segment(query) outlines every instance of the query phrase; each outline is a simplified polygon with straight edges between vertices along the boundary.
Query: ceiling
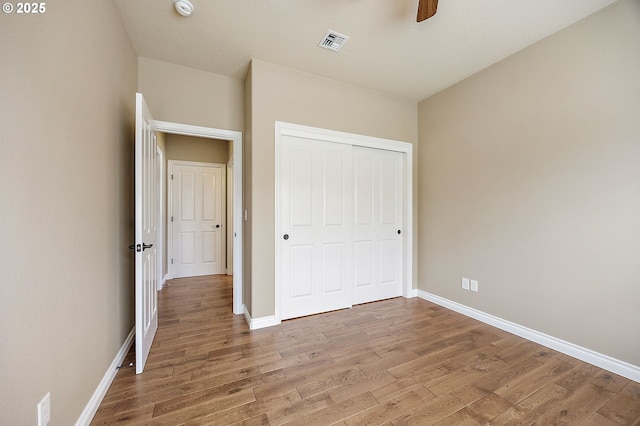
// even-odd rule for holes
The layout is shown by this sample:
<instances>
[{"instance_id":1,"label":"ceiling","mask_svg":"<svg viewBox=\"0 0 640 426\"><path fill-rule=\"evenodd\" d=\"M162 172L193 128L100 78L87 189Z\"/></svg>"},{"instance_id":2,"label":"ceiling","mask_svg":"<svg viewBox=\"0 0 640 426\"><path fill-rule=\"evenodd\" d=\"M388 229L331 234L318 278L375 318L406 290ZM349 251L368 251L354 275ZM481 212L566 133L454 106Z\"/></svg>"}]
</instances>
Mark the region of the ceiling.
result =
<instances>
[{"instance_id":1,"label":"ceiling","mask_svg":"<svg viewBox=\"0 0 640 426\"><path fill-rule=\"evenodd\" d=\"M421 23L416 22L417 0L191 0L196 10L191 17L182 17L175 11L172 0L115 0L139 56L181 65L243 80L252 57L272 63L418 101L423 99L463 79L612 3L617 0L441 0L435 16ZM350 37L338 53L323 49L317 46L329 28Z\"/></svg>"}]
</instances>

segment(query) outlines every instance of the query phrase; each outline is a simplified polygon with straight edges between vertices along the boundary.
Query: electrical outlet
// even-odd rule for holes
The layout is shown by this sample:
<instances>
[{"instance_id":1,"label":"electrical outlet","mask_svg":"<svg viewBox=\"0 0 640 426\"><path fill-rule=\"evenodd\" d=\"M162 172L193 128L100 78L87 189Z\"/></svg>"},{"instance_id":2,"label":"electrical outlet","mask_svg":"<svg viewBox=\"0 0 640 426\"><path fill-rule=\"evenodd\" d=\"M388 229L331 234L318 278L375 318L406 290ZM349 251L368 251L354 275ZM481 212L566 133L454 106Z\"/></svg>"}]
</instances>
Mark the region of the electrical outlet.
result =
<instances>
[{"instance_id":1,"label":"electrical outlet","mask_svg":"<svg viewBox=\"0 0 640 426\"><path fill-rule=\"evenodd\" d=\"M478 281L476 280L471 280L470 283L470 287L471 291L478 292Z\"/></svg>"},{"instance_id":2,"label":"electrical outlet","mask_svg":"<svg viewBox=\"0 0 640 426\"><path fill-rule=\"evenodd\" d=\"M37 407L38 415L38 426L45 426L49 423L50 419L50 393L47 393L42 400L38 403Z\"/></svg>"},{"instance_id":3,"label":"electrical outlet","mask_svg":"<svg viewBox=\"0 0 640 426\"><path fill-rule=\"evenodd\" d=\"M470 280L468 278L464 278L463 276L462 281L462 289L465 290L469 290L470 286Z\"/></svg>"}]
</instances>

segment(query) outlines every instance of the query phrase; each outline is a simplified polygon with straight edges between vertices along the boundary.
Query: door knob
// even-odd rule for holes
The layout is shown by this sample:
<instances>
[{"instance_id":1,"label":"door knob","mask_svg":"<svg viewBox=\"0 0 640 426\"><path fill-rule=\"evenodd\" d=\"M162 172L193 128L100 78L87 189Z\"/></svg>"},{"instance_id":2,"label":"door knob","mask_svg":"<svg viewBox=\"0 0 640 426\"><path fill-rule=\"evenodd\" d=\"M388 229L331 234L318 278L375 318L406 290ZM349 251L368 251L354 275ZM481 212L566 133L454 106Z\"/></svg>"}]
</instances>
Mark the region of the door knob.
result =
<instances>
[{"instance_id":1,"label":"door knob","mask_svg":"<svg viewBox=\"0 0 640 426\"><path fill-rule=\"evenodd\" d=\"M220 228L220 225L218 224L217 223L216 228Z\"/></svg>"},{"instance_id":2,"label":"door knob","mask_svg":"<svg viewBox=\"0 0 640 426\"><path fill-rule=\"evenodd\" d=\"M289 235L288 234L284 234L283 238L284 240L288 240L289 239Z\"/></svg>"},{"instance_id":3,"label":"door knob","mask_svg":"<svg viewBox=\"0 0 640 426\"><path fill-rule=\"evenodd\" d=\"M397 233L400 234L401 234L401 230L398 230Z\"/></svg>"},{"instance_id":4,"label":"door knob","mask_svg":"<svg viewBox=\"0 0 640 426\"><path fill-rule=\"evenodd\" d=\"M153 244L149 244L143 243L142 245L138 244L133 244L128 246L128 248L132 250L135 249L137 253L138 252L144 251L145 249L153 247Z\"/></svg>"}]
</instances>

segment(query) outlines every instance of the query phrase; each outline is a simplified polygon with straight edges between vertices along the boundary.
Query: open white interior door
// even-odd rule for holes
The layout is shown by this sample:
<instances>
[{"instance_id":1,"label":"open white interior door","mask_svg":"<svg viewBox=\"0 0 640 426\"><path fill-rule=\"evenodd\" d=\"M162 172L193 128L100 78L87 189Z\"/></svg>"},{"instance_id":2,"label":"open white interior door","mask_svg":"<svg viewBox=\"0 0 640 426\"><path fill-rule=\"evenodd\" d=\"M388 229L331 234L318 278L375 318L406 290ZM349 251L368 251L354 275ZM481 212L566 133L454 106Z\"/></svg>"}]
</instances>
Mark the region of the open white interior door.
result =
<instances>
[{"instance_id":1,"label":"open white interior door","mask_svg":"<svg viewBox=\"0 0 640 426\"><path fill-rule=\"evenodd\" d=\"M142 373L158 326L157 291L156 287L157 277L157 244L158 210L157 205L158 199L156 151L157 142L154 121L141 93L136 93L136 100L135 167L135 278L136 375Z\"/></svg>"}]
</instances>

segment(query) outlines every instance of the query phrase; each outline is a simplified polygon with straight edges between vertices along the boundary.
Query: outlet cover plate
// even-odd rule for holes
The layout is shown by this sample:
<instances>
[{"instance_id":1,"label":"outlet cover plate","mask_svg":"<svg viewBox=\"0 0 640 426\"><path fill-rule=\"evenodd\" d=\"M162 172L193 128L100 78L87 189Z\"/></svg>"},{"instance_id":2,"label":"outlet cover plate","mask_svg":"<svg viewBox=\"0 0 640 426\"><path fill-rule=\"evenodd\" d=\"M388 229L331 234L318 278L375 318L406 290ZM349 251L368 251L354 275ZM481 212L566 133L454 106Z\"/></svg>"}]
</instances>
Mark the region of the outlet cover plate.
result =
<instances>
[{"instance_id":1,"label":"outlet cover plate","mask_svg":"<svg viewBox=\"0 0 640 426\"><path fill-rule=\"evenodd\" d=\"M476 280L472 280L471 279L470 284L471 291L478 292L478 281Z\"/></svg>"},{"instance_id":2,"label":"outlet cover plate","mask_svg":"<svg viewBox=\"0 0 640 426\"><path fill-rule=\"evenodd\" d=\"M468 278L464 278L464 276L461 281L462 281L462 289L465 290L469 290L470 286L470 280Z\"/></svg>"}]
</instances>

